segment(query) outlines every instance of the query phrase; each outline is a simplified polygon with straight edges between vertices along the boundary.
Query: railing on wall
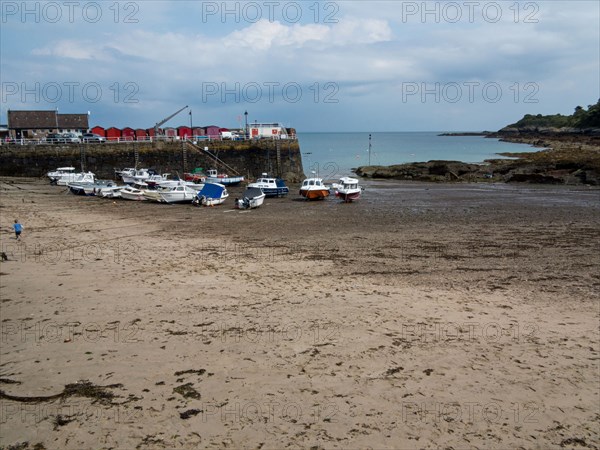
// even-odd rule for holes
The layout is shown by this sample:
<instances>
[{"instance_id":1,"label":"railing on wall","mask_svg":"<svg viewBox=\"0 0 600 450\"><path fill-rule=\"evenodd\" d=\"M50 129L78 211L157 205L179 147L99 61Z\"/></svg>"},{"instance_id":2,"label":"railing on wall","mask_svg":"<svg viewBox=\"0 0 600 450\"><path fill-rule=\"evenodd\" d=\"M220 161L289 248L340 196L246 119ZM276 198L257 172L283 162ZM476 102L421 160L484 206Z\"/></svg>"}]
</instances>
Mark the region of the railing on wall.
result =
<instances>
[{"instance_id":1,"label":"railing on wall","mask_svg":"<svg viewBox=\"0 0 600 450\"><path fill-rule=\"evenodd\" d=\"M121 143L144 142L150 143L155 142L175 142L188 141L197 145L203 142L220 141L277 141L296 140L298 136L294 135L286 135L286 137L275 136L271 137L251 137L243 136L232 138L224 138L214 135L185 137L183 138L176 136L158 136L134 137L130 136L126 137L107 137L101 142L94 140L71 140L67 141L63 139L46 140L45 138L41 139L16 139L8 138L0 139L0 145L46 145L50 144L61 145L95 144L101 145L105 143Z\"/></svg>"}]
</instances>

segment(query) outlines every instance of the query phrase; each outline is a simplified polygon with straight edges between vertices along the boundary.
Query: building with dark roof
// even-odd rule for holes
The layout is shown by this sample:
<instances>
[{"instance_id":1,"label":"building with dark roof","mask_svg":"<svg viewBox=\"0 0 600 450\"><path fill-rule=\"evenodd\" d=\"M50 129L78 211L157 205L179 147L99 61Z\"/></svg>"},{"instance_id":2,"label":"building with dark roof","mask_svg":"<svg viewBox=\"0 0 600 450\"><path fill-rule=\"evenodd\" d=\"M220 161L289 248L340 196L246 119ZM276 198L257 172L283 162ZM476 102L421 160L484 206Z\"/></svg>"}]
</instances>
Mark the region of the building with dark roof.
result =
<instances>
[{"instance_id":1,"label":"building with dark roof","mask_svg":"<svg viewBox=\"0 0 600 450\"><path fill-rule=\"evenodd\" d=\"M89 127L88 118L88 114L60 114L55 110L46 111L38 110L9 110L7 114L7 123L9 136L14 139L37 139L45 137L49 133L69 132L80 133L87 132Z\"/></svg>"}]
</instances>

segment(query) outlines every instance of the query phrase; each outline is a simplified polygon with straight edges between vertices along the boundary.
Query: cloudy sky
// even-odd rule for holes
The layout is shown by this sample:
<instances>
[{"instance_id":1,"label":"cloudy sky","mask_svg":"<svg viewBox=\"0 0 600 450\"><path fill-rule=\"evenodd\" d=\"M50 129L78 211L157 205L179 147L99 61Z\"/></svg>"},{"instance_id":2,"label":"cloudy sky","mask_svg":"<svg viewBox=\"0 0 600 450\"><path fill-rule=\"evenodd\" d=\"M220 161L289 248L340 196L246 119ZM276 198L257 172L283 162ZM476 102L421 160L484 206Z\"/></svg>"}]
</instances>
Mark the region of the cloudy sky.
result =
<instances>
[{"instance_id":1,"label":"cloudy sky","mask_svg":"<svg viewBox=\"0 0 600 450\"><path fill-rule=\"evenodd\" d=\"M6 109L57 109L65 113L90 112L91 125L149 127L186 105L191 106L193 125L241 126L247 110L249 122L279 122L303 131L424 131L495 130L522 117L525 113L570 114L575 106L595 103L600 96L600 1L471 1L467 2L339 1L189 2L185 1L87 2L27 2L3 0L0 32L1 124L6 122ZM190 123L187 111L168 122L173 126Z\"/></svg>"}]
</instances>

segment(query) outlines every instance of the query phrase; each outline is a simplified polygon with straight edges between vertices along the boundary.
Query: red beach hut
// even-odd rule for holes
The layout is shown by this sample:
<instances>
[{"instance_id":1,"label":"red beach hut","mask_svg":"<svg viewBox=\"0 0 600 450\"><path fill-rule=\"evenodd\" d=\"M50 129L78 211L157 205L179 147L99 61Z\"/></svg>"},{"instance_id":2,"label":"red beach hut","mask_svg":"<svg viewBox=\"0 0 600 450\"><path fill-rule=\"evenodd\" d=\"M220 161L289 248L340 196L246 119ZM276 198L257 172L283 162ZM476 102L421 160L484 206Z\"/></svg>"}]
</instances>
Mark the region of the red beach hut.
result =
<instances>
[{"instance_id":1,"label":"red beach hut","mask_svg":"<svg viewBox=\"0 0 600 450\"><path fill-rule=\"evenodd\" d=\"M90 132L98 135L104 137L106 137L106 129L100 126L96 126L92 128Z\"/></svg>"},{"instance_id":2,"label":"red beach hut","mask_svg":"<svg viewBox=\"0 0 600 450\"><path fill-rule=\"evenodd\" d=\"M129 141L133 141L135 138L135 132L134 128L126 127L121 130L122 132L122 140Z\"/></svg>"},{"instance_id":3,"label":"red beach hut","mask_svg":"<svg viewBox=\"0 0 600 450\"><path fill-rule=\"evenodd\" d=\"M139 128L135 130L135 136L137 141L146 141L148 137L148 134L146 130L144 129Z\"/></svg>"},{"instance_id":4,"label":"red beach hut","mask_svg":"<svg viewBox=\"0 0 600 450\"><path fill-rule=\"evenodd\" d=\"M192 134L192 131L190 127L184 126L179 126L177 129L177 135L178 135L180 139L186 139L191 138Z\"/></svg>"},{"instance_id":5,"label":"red beach hut","mask_svg":"<svg viewBox=\"0 0 600 450\"><path fill-rule=\"evenodd\" d=\"M211 125L213 126L209 126L205 127L206 131L206 135L211 139L219 139L220 137L219 127L217 126Z\"/></svg>"},{"instance_id":6,"label":"red beach hut","mask_svg":"<svg viewBox=\"0 0 600 450\"><path fill-rule=\"evenodd\" d=\"M121 131L119 128L113 127L109 127L111 128L106 129L106 137L108 141L118 141L121 137Z\"/></svg>"}]
</instances>

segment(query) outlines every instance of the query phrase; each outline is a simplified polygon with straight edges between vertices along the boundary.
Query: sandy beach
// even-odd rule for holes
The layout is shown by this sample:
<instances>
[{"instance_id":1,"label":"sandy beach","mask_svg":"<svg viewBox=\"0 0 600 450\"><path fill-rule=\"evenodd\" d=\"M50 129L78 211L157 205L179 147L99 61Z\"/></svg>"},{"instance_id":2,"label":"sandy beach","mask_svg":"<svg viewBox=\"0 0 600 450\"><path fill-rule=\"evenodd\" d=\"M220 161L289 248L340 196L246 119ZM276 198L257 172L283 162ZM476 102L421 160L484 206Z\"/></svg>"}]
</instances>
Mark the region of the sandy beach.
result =
<instances>
[{"instance_id":1,"label":"sandy beach","mask_svg":"<svg viewBox=\"0 0 600 450\"><path fill-rule=\"evenodd\" d=\"M9 260L0 263L1 350L0 355L0 447L31 449L293 448L329 449L600 448L600 332L600 190L588 187L487 184L435 184L368 180L363 198L349 205L332 198L321 202L304 202L293 188L288 198L267 200L257 211L232 210L234 191L225 206L202 208L76 197L40 179L0 178L0 244ZM16 242L10 227L16 218L25 226L21 242Z\"/></svg>"}]
</instances>

